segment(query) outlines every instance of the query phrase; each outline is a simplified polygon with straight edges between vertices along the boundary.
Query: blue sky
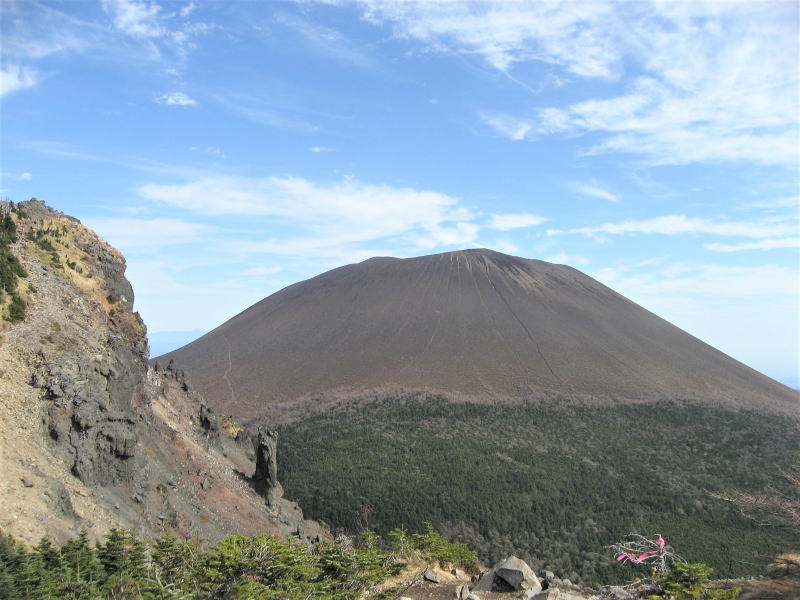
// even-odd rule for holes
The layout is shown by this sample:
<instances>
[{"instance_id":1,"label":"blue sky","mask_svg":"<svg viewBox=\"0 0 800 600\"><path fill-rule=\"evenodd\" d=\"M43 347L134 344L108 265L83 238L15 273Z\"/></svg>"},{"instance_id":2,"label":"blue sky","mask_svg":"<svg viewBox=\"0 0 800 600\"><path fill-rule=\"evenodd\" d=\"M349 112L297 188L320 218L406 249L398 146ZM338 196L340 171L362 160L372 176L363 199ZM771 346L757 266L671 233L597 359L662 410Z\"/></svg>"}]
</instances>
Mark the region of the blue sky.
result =
<instances>
[{"instance_id":1,"label":"blue sky","mask_svg":"<svg viewBox=\"0 0 800 600\"><path fill-rule=\"evenodd\" d=\"M15 202L35 196L88 224L125 252L138 308L149 328L156 353L210 329L271 292L331 268L377 255L410 256L483 246L522 256L572 265L739 360L794 386L798 376L798 4L794 2L484 2L416 0L169 2L122 0L48 2L2 0L2 192Z\"/></svg>"}]
</instances>

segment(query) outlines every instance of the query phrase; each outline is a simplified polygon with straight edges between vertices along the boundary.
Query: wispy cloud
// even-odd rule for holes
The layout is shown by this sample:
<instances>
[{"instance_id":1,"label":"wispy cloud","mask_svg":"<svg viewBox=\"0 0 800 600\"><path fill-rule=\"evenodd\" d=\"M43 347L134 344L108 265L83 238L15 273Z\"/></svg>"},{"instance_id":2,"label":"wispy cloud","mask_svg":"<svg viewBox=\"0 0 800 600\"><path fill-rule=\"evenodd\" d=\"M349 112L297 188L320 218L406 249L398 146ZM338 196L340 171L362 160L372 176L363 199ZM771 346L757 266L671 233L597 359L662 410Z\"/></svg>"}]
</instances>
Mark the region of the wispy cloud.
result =
<instances>
[{"instance_id":1,"label":"wispy cloud","mask_svg":"<svg viewBox=\"0 0 800 600\"><path fill-rule=\"evenodd\" d=\"M135 218L98 218L86 219L87 225L96 231L113 245L124 252L137 255L142 254L155 254L165 247L196 242L211 233L215 229L208 225L170 218L139 219Z\"/></svg>"},{"instance_id":2,"label":"wispy cloud","mask_svg":"<svg viewBox=\"0 0 800 600\"><path fill-rule=\"evenodd\" d=\"M588 235L599 234L621 235L626 234L659 234L663 235L700 234L754 238L764 238L791 235L797 232L797 225L789 223L750 222L742 221L717 221L701 218L692 218L685 215L669 215L642 220L633 220L609 223L594 227L586 227L563 230L552 229L547 231L548 235L569 234L584 234Z\"/></svg>"},{"instance_id":3,"label":"wispy cloud","mask_svg":"<svg viewBox=\"0 0 800 600\"><path fill-rule=\"evenodd\" d=\"M188 149L193 152L200 151L204 152L210 155L215 156L222 159L226 159L227 155L221 148L210 146L202 148L196 146L192 146Z\"/></svg>"},{"instance_id":4,"label":"wispy cloud","mask_svg":"<svg viewBox=\"0 0 800 600\"><path fill-rule=\"evenodd\" d=\"M479 213L469 209L457 198L433 191L365 183L352 178L326 183L318 183L295 177L273 177L255 178L216 176L174 185L148 184L139 188L140 195L149 200L164 203L206 216L239 215L261 219L258 231L263 231L265 222L280 222L284 234L270 237L240 242L237 247L245 254L260 253L287 256L313 256L344 260L369 257L382 251L384 246L418 252L437 248L466 247L475 245L482 230L507 230L541 224L547 219L532 214L493 214L487 223L481 223Z\"/></svg>"},{"instance_id":5,"label":"wispy cloud","mask_svg":"<svg viewBox=\"0 0 800 600\"><path fill-rule=\"evenodd\" d=\"M794 197L788 197L772 199L766 199L747 203L740 208L774 209L793 209L795 213L800 212L800 197L792 196Z\"/></svg>"},{"instance_id":6,"label":"wispy cloud","mask_svg":"<svg viewBox=\"0 0 800 600\"><path fill-rule=\"evenodd\" d=\"M502 231L539 225L547 221L548 219L532 214L522 213L524 214L492 214L489 222L487 225L488 228Z\"/></svg>"},{"instance_id":7,"label":"wispy cloud","mask_svg":"<svg viewBox=\"0 0 800 600\"><path fill-rule=\"evenodd\" d=\"M173 92L158 96L156 101L163 104L175 106L193 106L197 104L196 100L182 92Z\"/></svg>"},{"instance_id":8,"label":"wispy cloud","mask_svg":"<svg viewBox=\"0 0 800 600\"><path fill-rule=\"evenodd\" d=\"M704 244L704 248L714 251L721 252L734 252L752 250L768 250L777 249L796 248L800 249L800 238L769 238L753 242L747 242L735 244L712 243Z\"/></svg>"},{"instance_id":9,"label":"wispy cloud","mask_svg":"<svg viewBox=\"0 0 800 600\"><path fill-rule=\"evenodd\" d=\"M307 120L305 116L298 114L298 109L274 105L261 98L245 93L227 93L215 95L214 99L223 106L233 112L253 122L270 127L301 133L312 133L319 130L318 126Z\"/></svg>"},{"instance_id":10,"label":"wispy cloud","mask_svg":"<svg viewBox=\"0 0 800 600\"><path fill-rule=\"evenodd\" d=\"M619 199L617 195L593 183L591 184L574 183L573 187L579 192L586 195L606 200L613 202L617 202Z\"/></svg>"},{"instance_id":11,"label":"wispy cloud","mask_svg":"<svg viewBox=\"0 0 800 600\"><path fill-rule=\"evenodd\" d=\"M163 23L165 16L161 7L155 2L141 2L134 0L103 0L103 5L106 11L112 16L114 24L118 30L130 36L148 38L155 38L165 36L168 30Z\"/></svg>"},{"instance_id":12,"label":"wispy cloud","mask_svg":"<svg viewBox=\"0 0 800 600\"><path fill-rule=\"evenodd\" d=\"M537 61L572 79L599 79L621 82L625 92L585 98L564 107L533 107L523 115L483 111L480 118L498 133L515 141L557 134L576 135L591 134L600 140L584 150L589 154L620 152L642 155L652 164L682 164L711 161L748 160L768 164L796 165L798 161L797 67L798 39L796 34L797 6L793 3L698 2L580 3L561 1L529 3L483 0L472 2L431 2L424 0L359 0L368 21L390 24L401 38L418 40L433 50L477 56L518 82L515 65Z\"/></svg>"},{"instance_id":13,"label":"wispy cloud","mask_svg":"<svg viewBox=\"0 0 800 600\"><path fill-rule=\"evenodd\" d=\"M245 269L242 273L249 276L258 276L256 277L264 276L273 275L278 273L282 271L282 267L278 266L272 266L266 267L260 266L262 267L254 267Z\"/></svg>"},{"instance_id":14,"label":"wispy cloud","mask_svg":"<svg viewBox=\"0 0 800 600\"><path fill-rule=\"evenodd\" d=\"M38 81L38 74L35 69L24 65L9 63L4 65L0 69L0 96L35 86Z\"/></svg>"},{"instance_id":15,"label":"wispy cloud","mask_svg":"<svg viewBox=\"0 0 800 600\"><path fill-rule=\"evenodd\" d=\"M94 160L103 162L112 161L107 157L90 153L81 147L74 144L52 140L26 140L19 145L23 148L32 151L43 156L84 160Z\"/></svg>"},{"instance_id":16,"label":"wispy cloud","mask_svg":"<svg viewBox=\"0 0 800 600\"><path fill-rule=\"evenodd\" d=\"M190 2L180 9L180 15L185 18L187 17L197 8L197 4L194 2Z\"/></svg>"},{"instance_id":17,"label":"wispy cloud","mask_svg":"<svg viewBox=\"0 0 800 600\"><path fill-rule=\"evenodd\" d=\"M9 179L17 181L31 181L33 178L32 174L29 172L14 173L8 172L3 172L1 176L5 179Z\"/></svg>"},{"instance_id":18,"label":"wispy cloud","mask_svg":"<svg viewBox=\"0 0 800 600\"><path fill-rule=\"evenodd\" d=\"M521 141L526 139L533 131L535 126L534 122L528 119L496 113L481 112L480 117L488 126L501 136L516 141Z\"/></svg>"},{"instance_id":19,"label":"wispy cloud","mask_svg":"<svg viewBox=\"0 0 800 600\"><path fill-rule=\"evenodd\" d=\"M620 59L618 52L608 42L608 38L596 24L607 21L607 15L613 11L613 4L600 2L566 4L559 2L528 3L497 1L457 2L431 2L427 0L359 0L367 19L376 22L388 22L395 26L398 37L413 38L423 41L435 49L453 50L466 54L477 54L493 67L506 72L515 64L533 59L564 64L568 71L577 75L606 78L613 77Z\"/></svg>"},{"instance_id":20,"label":"wispy cloud","mask_svg":"<svg viewBox=\"0 0 800 600\"><path fill-rule=\"evenodd\" d=\"M105 19L85 20L76 16L79 12L71 10L69 4L31 2L5 3L3 7L3 66L0 74L3 92L8 92L33 87L56 67L51 60L46 67L37 68L39 63L52 56L92 52L94 58L114 60L160 62L166 71L174 73L180 70L197 37L213 29L209 24L188 20L188 13L166 10L155 1L121 0L102 0L101 6L111 23L105 23Z\"/></svg>"},{"instance_id":21,"label":"wispy cloud","mask_svg":"<svg viewBox=\"0 0 800 600\"><path fill-rule=\"evenodd\" d=\"M289 29L298 34L304 44L322 57L342 62L359 67L375 67L375 61L371 56L355 45L344 35L334 27L322 26L297 16L286 13L280 13L272 17L273 22Z\"/></svg>"},{"instance_id":22,"label":"wispy cloud","mask_svg":"<svg viewBox=\"0 0 800 600\"><path fill-rule=\"evenodd\" d=\"M334 152L337 150L336 149L332 147L320 146L312 146L309 150L314 153L327 153Z\"/></svg>"},{"instance_id":23,"label":"wispy cloud","mask_svg":"<svg viewBox=\"0 0 800 600\"><path fill-rule=\"evenodd\" d=\"M545 257L544 260L551 263L573 265L588 265L590 262L588 258L578 255L574 255L563 252L559 252L559 253Z\"/></svg>"},{"instance_id":24,"label":"wispy cloud","mask_svg":"<svg viewBox=\"0 0 800 600\"><path fill-rule=\"evenodd\" d=\"M350 256L360 245L387 238L401 238L403 243L416 247L435 247L440 245L467 244L476 239L478 227L472 223L473 213L462 206L456 198L430 191L366 184L350 178L325 185L298 178L268 177L264 178L216 177L175 185L146 185L140 188L140 194L148 199L162 202L204 215L243 215L278 219L295 233L256 242L244 242L239 246L243 252L303 256Z\"/></svg>"},{"instance_id":25,"label":"wispy cloud","mask_svg":"<svg viewBox=\"0 0 800 600\"><path fill-rule=\"evenodd\" d=\"M770 295L796 297L798 293L797 285L799 273L797 269L776 265L736 266L712 264L699 264L677 263L661 269L631 274L625 269L607 268L592 272L589 274L612 288L635 297L672 296L727 298L745 298Z\"/></svg>"}]
</instances>

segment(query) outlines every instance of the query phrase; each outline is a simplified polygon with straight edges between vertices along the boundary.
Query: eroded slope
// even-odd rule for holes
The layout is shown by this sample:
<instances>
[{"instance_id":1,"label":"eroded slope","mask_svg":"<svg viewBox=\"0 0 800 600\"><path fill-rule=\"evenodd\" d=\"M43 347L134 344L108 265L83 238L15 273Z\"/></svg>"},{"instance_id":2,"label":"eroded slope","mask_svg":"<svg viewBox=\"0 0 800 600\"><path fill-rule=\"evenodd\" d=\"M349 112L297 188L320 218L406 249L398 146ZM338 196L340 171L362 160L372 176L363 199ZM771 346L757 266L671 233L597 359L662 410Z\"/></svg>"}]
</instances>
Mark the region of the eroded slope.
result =
<instances>
[{"instance_id":1,"label":"eroded slope","mask_svg":"<svg viewBox=\"0 0 800 600\"><path fill-rule=\"evenodd\" d=\"M251 535L264 532L316 536L322 532L315 523L305 522L297 505L282 500L269 509L253 488L254 452L250 438L221 423L178 369L149 367L145 325L132 309L133 291L124 276L125 262L121 254L74 219L56 212L36 200L1 208L15 220L17 239L10 247L28 274L18 282L18 292L27 305L23 321L2 324L0 347L0 501L0 529L31 543L46 533L62 540L85 528L95 537L114 527L131 527L147 538L167 530L208 543L232 533Z\"/></svg>"},{"instance_id":2,"label":"eroded slope","mask_svg":"<svg viewBox=\"0 0 800 600\"><path fill-rule=\"evenodd\" d=\"M504 255L490 250L470 250L407 259L377 258L335 269L271 295L189 345L164 356L190 372L196 385L223 410L246 419L261 416L265 407L336 390L365 390L389 386L464 394L476 397L529 397L544 393L567 397L639 399L692 398L734 406L796 412L800 403L797 393L721 353L571 267Z\"/></svg>"}]
</instances>

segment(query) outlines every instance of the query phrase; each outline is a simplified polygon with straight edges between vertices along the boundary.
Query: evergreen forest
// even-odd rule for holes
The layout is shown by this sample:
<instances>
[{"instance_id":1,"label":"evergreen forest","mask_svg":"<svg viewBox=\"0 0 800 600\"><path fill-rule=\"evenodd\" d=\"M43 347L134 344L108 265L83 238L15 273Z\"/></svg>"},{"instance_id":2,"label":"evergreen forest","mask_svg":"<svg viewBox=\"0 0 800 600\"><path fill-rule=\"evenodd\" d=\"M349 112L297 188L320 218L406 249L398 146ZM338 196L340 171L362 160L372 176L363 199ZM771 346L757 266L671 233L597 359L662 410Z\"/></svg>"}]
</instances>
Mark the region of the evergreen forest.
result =
<instances>
[{"instance_id":1,"label":"evergreen forest","mask_svg":"<svg viewBox=\"0 0 800 600\"><path fill-rule=\"evenodd\" d=\"M787 417L683 402L581 406L564 401L480 404L448 401L445 397L421 393L405 393L377 400L355 399L329 412L320 413L281 428L280 475L288 497L298 501L310 518L320 519L347 532L371 529L381 532L400 526L415 531L428 521L448 539L469 544L487 564L516 553L538 572L545 568L579 583L619 582L626 576L605 547L633 532L659 532L686 560L707 563L723 578L761 573L773 557L797 545L796 535L785 529L760 527L730 505L711 497L708 492L729 489L757 492L785 484L778 473L796 463L800 445L797 422Z\"/></svg>"}]
</instances>

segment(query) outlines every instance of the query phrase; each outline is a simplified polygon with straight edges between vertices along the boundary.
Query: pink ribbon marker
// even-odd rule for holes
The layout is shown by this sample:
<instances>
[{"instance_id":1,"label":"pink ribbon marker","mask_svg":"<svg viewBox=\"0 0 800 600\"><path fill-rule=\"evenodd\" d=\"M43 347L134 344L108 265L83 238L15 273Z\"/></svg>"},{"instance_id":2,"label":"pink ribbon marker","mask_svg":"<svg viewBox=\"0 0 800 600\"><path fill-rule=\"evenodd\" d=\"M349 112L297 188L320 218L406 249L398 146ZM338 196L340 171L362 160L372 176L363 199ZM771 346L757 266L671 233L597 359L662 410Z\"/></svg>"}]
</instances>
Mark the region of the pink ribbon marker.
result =
<instances>
[{"instance_id":1,"label":"pink ribbon marker","mask_svg":"<svg viewBox=\"0 0 800 600\"><path fill-rule=\"evenodd\" d=\"M623 553L615 559L618 561L632 560L631 561L638 564L644 561L649 556L657 554L665 549L666 543L660 534L657 540L660 550L655 550L644 552L638 556L633 553Z\"/></svg>"}]
</instances>

